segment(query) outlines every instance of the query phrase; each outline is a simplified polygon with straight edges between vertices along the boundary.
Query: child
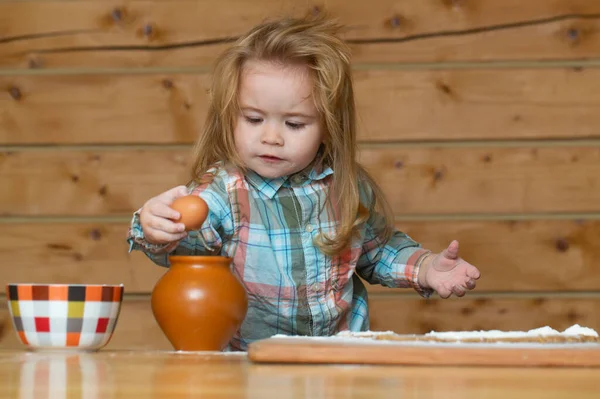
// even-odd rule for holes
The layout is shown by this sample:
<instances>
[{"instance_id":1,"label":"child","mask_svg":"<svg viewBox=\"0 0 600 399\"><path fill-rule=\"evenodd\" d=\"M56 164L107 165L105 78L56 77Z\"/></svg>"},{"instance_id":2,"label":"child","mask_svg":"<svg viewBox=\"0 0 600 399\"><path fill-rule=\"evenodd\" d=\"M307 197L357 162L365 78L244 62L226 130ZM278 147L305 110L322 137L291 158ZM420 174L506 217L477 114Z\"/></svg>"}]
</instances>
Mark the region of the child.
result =
<instances>
[{"instance_id":1,"label":"child","mask_svg":"<svg viewBox=\"0 0 600 399\"><path fill-rule=\"evenodd\" d=\"M338 37L336 24L322 19L282 19L254 27L219 58L216 64L206 125L194 149L193 180L187 185L173 188L149 200L134 215L128 238L132 249L142 250L156 264L169 267L169 255L219 255L231 257L233 270L244 284L249 300L247 317L229 345L232 350L245 350L250 342L277 334L321 336L333 335L343 330L364 331L370 329L366 290L358 276L371 283L392 287L411 287L426 298L436 291L443 299L473 289L480 274L476 268L460 258L456 240L438 255L423 248L404 233L395 230L381 192L375 182L356 161L356 121L349 50ZM209 206L209 216L199 231L186 234L182 223L176 223L179 214L169 207L173 200L190 193L201 196Z\"/></svg>"}]
</instances>

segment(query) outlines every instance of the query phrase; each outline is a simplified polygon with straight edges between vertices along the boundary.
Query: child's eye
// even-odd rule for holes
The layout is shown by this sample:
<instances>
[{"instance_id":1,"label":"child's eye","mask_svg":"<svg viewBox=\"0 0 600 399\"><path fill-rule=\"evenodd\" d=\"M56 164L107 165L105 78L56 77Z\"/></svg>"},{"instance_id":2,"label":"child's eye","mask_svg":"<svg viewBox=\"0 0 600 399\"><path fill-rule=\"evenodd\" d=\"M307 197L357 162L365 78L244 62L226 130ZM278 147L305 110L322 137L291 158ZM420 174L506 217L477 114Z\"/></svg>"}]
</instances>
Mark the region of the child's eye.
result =
<instances>
[{"instance_id":1,"label":"child's eye","mask_svg":"<svg viewBox=\"0 0 600 399\"><path fill-rule=\"evenodd\" d=\"M305 127L305 124L302 123L286 122L286 125L292 129L297 130L297 129L301 129Z\"/></svg>"},{"instance_id":2,"label":"child's eye","mask_svg":"<svg viewBox=\"0 0 600 399\"><path fill-rule=\"evenodd\" d=\"M252 117L250 117L246 116L245 118L247 122L251 123L252 124L257 124L262 122L262 118Z\"/></svg>"}]
</instances>

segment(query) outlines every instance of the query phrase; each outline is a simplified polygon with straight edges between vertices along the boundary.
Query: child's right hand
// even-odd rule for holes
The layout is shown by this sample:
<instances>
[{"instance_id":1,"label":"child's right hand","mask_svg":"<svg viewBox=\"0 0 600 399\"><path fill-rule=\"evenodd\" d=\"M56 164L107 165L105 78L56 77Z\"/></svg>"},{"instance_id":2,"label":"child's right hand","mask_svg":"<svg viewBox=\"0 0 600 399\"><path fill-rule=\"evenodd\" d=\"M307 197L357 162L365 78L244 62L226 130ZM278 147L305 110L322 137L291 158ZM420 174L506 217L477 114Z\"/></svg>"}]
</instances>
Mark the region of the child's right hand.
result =
<instances>
[{"instance_id":1,"label":"child's right hand","mask_svg":"<svg viewBox=\"0 0 600 399\"><path fill-rule=\"evenodd\" d=\"M185 196L189 194L188 189L184 186L177 186L149 200L144 204L140 213L140 221L146 241L152 244L166 244L181 240L187 235L184 224L175 222L180 218L180 213L169 207L175 199Z\"/></svg>"}]
</instances>

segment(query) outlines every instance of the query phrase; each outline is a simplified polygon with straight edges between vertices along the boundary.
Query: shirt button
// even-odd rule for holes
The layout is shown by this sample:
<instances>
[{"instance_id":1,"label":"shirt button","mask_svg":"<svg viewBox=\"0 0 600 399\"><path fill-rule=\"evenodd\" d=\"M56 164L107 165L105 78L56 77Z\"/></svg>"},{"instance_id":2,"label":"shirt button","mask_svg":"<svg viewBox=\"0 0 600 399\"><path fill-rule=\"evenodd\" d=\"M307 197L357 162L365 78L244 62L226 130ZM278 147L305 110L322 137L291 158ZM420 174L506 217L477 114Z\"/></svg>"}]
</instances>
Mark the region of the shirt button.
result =
<instances>
[{"instance_id":1,"label":"shirt button","mask_svg":"<svg viewBox=\"0 0 600 399\"><path fill-rule=\"evenodd\" d=\"M312 284L311 289L313 292L318 292L320 287L321 286L317 283L313 283L315 284Z\"/></svg>"},{"instance_id":2,"label":"shirt button","mask_svg":"<svg viewBox=\"0 0 600 399\"><path fill-rule=\"evenodd\" d=\"M310 224L306 225L306 229L305 227L306 232L311 233L314 229L314 227Z\"/></svg>"},{"instance_id":3,"label":"shirt button","mask_svg":"<svg viewBox=\"0 0 600 399\"><path fill-rule=\"evenodd\" d=\"M305 178L301 175L296 175L292 177L292 182L296 184L300 184L303 183L304 179Z\"/></svg>"}]
</instances>

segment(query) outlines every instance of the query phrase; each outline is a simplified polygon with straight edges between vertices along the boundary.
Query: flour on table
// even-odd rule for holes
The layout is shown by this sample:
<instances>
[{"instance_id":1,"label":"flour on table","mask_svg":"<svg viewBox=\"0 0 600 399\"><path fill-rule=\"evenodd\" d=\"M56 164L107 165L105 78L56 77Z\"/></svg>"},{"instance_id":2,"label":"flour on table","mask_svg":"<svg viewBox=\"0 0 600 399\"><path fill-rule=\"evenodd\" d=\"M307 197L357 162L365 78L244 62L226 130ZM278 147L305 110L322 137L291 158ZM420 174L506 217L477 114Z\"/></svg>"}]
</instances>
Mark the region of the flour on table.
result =
<instances>
[{"instance_id":1,"label":"flour on table","mask_svg":"<svg viewBox=\"0 0 600 399\"><path fill-rule=\"evenodd\" d=\"M434 331L424 334L398 334L392 331L367 331L359 332L343 331L331 336L318 337L296 336L290 336L279 334L273 336L273 338L296 338L300 340L308 339L314 342L321 341L342 343L351 342L387 343L402 341L407 342L440 343L546 343L550 344L571 343L600 343L599 335L595 330L575 324L561 332L548 326L525 331L480 330L476 331L450 331L440 332Z\"/></svg>"},{"instance_id":2,"label":"flour on table","mask_svg":"<svg viewBox=\"0 0 600 399\"><path fill-rule=\"evenodd\" d=\"M458 340L469 338L526 338L550 336L580 336L578 335L598 337L598 333L594 330L590 328L578 326L577 324L570 327L564 331L560 332L548 326L534 329L527 331L505 331L497 330L465 331L432 332L425 334L425 337L432 337L445 339Z\"/></svg>"},{"instance_id":3,"label":"flour on table","mask_svg":"<svg viewBox=\"0 0 600 399\"><path fill-rule=\"evenodd\" d=\"M480 330L478 331L448 331L442 332L432 331L423 335L415 334L398 334L390 331L384 332L376 332L372 331L360 332L351 332L345 331L336 335L336 337L365 338L376 340L407 341L454 342L529 342L552 343L587 342L600 342L598 334L595 330L576 324L561 332L548 326L525 331Z\"/></svg>"},{"instance_id":4,"label":"flour on table","mask_svg":"<svg viewBox=\"0 0 600 399\"><path fill-rule=\"evenodd\" d=\"M576 324L566 329L563 333L563 334L568 335L582 335L598 337L598 333L594 330L590 328L584 327L582 327Z\"/></svg>"}]
</instances>

